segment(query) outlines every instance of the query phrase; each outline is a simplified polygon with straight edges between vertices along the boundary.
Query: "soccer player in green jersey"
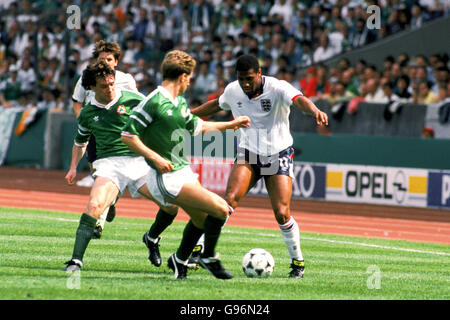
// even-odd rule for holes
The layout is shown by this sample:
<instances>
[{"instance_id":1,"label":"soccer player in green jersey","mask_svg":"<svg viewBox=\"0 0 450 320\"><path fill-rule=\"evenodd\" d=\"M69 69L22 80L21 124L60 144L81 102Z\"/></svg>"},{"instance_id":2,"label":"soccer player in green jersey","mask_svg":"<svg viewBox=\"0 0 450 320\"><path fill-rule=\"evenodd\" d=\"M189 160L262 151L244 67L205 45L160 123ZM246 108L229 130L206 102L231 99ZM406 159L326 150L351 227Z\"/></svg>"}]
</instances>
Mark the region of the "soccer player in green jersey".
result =
<instances>
[{"instance_id":1,"label":"soccer player in green jersey","mask_svg":"<svg viewBox=\"0 0 450 320\"><path fill-rule=\"evenodd\" d=\"M135 81L131 74L122 72L116 69L122 52L120 47L117 43L101 40L95 43L92 58L96 60L102 60L111 68L115 71L115 87L121 89L137 92L136 82ZM87 89L82 86L82 77L80 77L77 82L72 96L73 104L73 110L77 118L78 118L83 105L88 102L93 94L91 90ZM92 187L93 183L92 169L92 163L97 159L95 138L92 134L90 139L91 139L86 148L85 154L90 168L91 173L87 176L76 183L79 186ZM106 209L104 213L98 218L96 227L93 234L94 238L100 238L102 234L106 221L112 222L116 214L115 204L118 198L110 207Z\"/></svg>"},{"instance_id":2,"label":"soccer player in green jersey","mask_svg":"<svg viewBox=\"0 0 450 320\"><path fill-rule=\"evenodd\" d=\"M233 275L223 267L220 261L215 255L215 249L223 226L228 216L232 211L224 199L201 186L191 168L188 156L180 146L184 142L185 134L194 135L215 130L237 129L250 126L249 118L245 116L239 117L232 121L226 122L212 122L204 121L190 113L186 100L182 95L189 85L196 62L189 54L178 50L174 50L167 53L161 66L163 80L161 85L151 93L145 99L138 107L134 109L122 133L122 141L136 153L144 156L151 168L147 180L147 185L153 197L157 199L162 205L175 204L182 208L191 218L185 227L180 245L177 250L168 260L168 265L174 272L175 278L180 279L186 278L188 258L201 235L205 233L204 251L199 261L200 265L219 279L230 279Z\"/></svg>"},{"instance_id":3,"label":"soccer player in green jersey","mask_svg":"<svg viewBox=\"0 0 450 320\"><path fill-rule=\"evenodd\" d=\"M78 123L78 129L73 148L70 168L65 177L69 184L73 184L76 176L76 169L83 156L91 135L95 134L96 140L97 158L93 163L95 180L91 190L86 210L82 215L77 230L72 259L66 262L66 271L75 271L80 269L83 265L82 259L94 231L97 219L123 191L127 187L132 197L136 197L140 194L151 200L155 200L150 194L146 185L146 177L150 169L143 157L137 155L128 148L121 140L122 129L128 119L131 112L144 98L143 94L126 90L121 90L115 87L115 72L103 61L99 61L88 66L83 73L82 84L86 88L92 90L95 94L82 109L77 119ZM178 208L174 206L166 206L164 210L176 215Z\"/></svg>"}]
</instances>

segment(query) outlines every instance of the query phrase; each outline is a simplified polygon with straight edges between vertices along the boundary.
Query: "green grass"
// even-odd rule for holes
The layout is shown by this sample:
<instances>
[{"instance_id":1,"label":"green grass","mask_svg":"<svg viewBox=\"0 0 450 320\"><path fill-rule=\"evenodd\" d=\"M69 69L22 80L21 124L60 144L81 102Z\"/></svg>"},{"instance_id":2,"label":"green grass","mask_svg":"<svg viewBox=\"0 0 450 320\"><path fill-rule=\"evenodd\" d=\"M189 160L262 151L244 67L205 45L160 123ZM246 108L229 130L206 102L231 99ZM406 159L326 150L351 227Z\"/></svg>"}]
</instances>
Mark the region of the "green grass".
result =
<instances>
[{"instance_id":1,"label":"green grass","mask_svg":"<svg viewBox=\"0 0 450 320\"><path fill-rule=\"evenodd\" d=\"M149 227L153 220L116 217L113 223L107 223L101 240L91 240L84 261L85 266L79 275L71 277L61 270L64 262L70 259L79 218L78 214L37 210L0 208L0 300L35 299L71 299L196 300L247 300L362 299L366 300L397 299L450 299L450 248L446 245L306 233L301 234L301 243L306 265L305 279L288 279L289 265L288 254L278 230L253 229L225 226L217 249L225 266L233 272L235 277L226 281L216 279L204 270L190 271L186 281L176 281L165 263L170 254L176 250L185 224L176 222L163 234L161 245L163 264L160 268L153 267L147 259L147 250L141 241L142 235ZM241 269L241 259L248 250L256 247L266 248L274 256L276 263L274 273L267 279L247 279ZM371 281L379 275L380 283Z\"/></svg>"}]
</instances>

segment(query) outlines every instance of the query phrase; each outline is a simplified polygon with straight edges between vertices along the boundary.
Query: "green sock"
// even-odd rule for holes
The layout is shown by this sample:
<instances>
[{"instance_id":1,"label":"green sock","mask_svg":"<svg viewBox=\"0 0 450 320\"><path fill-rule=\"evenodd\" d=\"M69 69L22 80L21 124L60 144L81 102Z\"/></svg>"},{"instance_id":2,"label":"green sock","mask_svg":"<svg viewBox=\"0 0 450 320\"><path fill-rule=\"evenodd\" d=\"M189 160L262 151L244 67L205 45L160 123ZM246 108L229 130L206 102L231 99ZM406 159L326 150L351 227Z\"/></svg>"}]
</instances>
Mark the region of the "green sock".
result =
<instances>
[{"instance_id":1,"label":"green sock","mask_svg":"<svg viewBox=\"0 0 450 320\"><path fill-rule=\"evenodd\" d=\"M150 228L148 232L148 236L151 238L156 239L167 227L171 225L176 215L171 215L163 210L164 209L159 209L154 222Z\"/></svg>"},{"instance_id":2,"label":"green sock","mask_svg":"<svg viewBox=\"0 0 450 320\"><path fill-rule=\"evenodd\" d=\"M181 260L186 261L189 257L198 240L203 233L203 230L198 228L193 224L191 220L186 224L184 231L182 239L179 247L175 255Z\"/></svg>"},{"instance_id":3,"label":"green sock","mask_svg":"<svg viewBox=\"0 0 450 320\"><path fill-rule=\"evenodd\" d=\"M93 234L94 228L95 228L97 219L85 213L83 213L80 219L79 225L76 232L76 236L75 243L72 256L72 259L77 259L81 261L85 252L89 242Z\"/></svg>"},{"instance_id":4,"label":"green sock","mask_svg":"<svg viewBox=\"0 0 450 320\"><path fill-rule=\"evenodd\" d=\"M222 219L213 217L208 215L205 221L204 226L205 239L204 244L204 250L201 256L206 258L210 257L214 257L215 253L215 248L218 242L222 228L226 221L226 219Z\"/></svg>"}]
</instances>

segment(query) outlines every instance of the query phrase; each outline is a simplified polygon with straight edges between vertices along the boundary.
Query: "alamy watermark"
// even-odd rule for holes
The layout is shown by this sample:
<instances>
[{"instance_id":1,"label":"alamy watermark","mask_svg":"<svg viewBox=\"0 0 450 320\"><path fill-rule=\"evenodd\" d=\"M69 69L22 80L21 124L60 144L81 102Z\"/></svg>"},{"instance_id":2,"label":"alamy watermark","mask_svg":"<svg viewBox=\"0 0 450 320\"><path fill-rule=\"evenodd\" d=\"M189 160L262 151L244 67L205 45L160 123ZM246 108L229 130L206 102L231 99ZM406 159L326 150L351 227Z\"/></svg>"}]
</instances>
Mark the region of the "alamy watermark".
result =
<instances>
[{"instance_id":1,"label":"alamy watermark","mask_svg":"<svg viewBox=\"0 0 450 320\"><path fill-rule=\"evenodd\" d=\"M77 5L70 5L69 7L68 5L66 12L68 16L66 21L66 25L69 30L80 29L81 29L81 10L79 6Z\"/></svg>"},{"instance_id":2,"label":"alamy watermark","mask_svg":"<svg viewBox=\"0 0 450 320\"><path fill-rule=\"evenodd\" d=\"M266 129L257 129L246 131L245 135L240 135L239 131L227 130L223 133L219 131L214 131L192 136L188 130L184 129L178 129L173 131L170 141L179 142L171 149L172 161L176 163L176 159L191 154L195 156L194 161L194 165L198 159L206 158L227 159L236 158L236 163L241 164L247 163L258 165L262 175L275 175L279 170L288 171L290 168L289 162L292 162L292 156L280 154L272 151L270 141L276 141L278 137L275 135L279 134ZM236 145L237 140L244 140L246 146L251 146L253 150L258 150L258 154L246 150Z\"/></svg>"},{"instance_id":3,"label":"alamy watermark","mask_svg":"<svg viewBox=\"0 0 450 320\"><path fill-rule=\"evenodd\" d=\"M66 286L67 288L72 290L75 289L80 289L81 287L81 272L80 270L76 270L74 271L68 271L66 272L69 276L66 281Z\"/></svg>"},{"instance_id":4,"label":"alamy watermark","mask_svg":"<svg viewBox=\"0 0 450 320\"><path fill-rule=\"evenodd\" d=\"M368 29L380 29L381 27L381 10L379 6L375 5L370 5L369 7L368 5L366 12L371 15L369 15L366 22L366 25Z\"/></svg>"},{"instance_id":5,"label":"alamy watermark","mask_svg":"<svg viewBox=\"0 0 450 320\"><path fill-rule=\"evenodd\" d=\"M371 290L376 289L378 290L381 289L381 278L382 278L381 274L381 270L378 266L374 265L369 265L366 271L366 274L369 274L369 277L368 277L366 282L367 288Z\"/></svg>"}]
</instances>

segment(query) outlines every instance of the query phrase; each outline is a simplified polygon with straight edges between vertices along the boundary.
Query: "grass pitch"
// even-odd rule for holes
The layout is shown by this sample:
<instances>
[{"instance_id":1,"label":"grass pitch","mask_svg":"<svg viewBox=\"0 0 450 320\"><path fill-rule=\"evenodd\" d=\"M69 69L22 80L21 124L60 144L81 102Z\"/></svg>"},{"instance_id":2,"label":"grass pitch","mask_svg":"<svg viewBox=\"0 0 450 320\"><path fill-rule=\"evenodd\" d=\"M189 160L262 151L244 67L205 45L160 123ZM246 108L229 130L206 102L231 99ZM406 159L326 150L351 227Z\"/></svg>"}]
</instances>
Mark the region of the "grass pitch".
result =
<instances>
[{"instance_id":1,"label":"grass pitch","mask_svg":"<svg viewBox=\"0 0 450 320\"><path fill-rule=\"evenodd\" d=\"M128 299L139 300L336 300L430 299L445 300L450 299L450 249L447 245L305 233L301 233L301 243L306 265L305 279L288 279L289 267L289 258L279 231L225 226L217 249L225 266L236 276L228 281L216 279L205 270L189 271L187 281L174 280L166 261L178 246L185 223L174 222L162 236L161 249L163 264L160 268L153 267L147 259L148 252L141 238L154 220L117 217L112 223L107 223L101 239L91 241L84 258L84 267L80 272L69 275L62 270L64 262L70 259L80 214L0 207L0 300L7 300L93 300ZM275 270L271 277L264 279L247 279L241 269L241 259L247 251L257 247L267 249L275 257Z\"/></svg>"}]
</instances>

